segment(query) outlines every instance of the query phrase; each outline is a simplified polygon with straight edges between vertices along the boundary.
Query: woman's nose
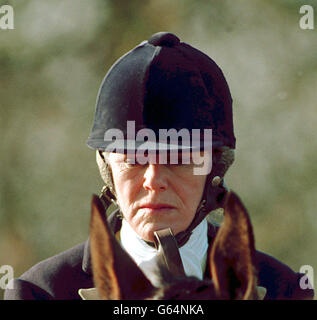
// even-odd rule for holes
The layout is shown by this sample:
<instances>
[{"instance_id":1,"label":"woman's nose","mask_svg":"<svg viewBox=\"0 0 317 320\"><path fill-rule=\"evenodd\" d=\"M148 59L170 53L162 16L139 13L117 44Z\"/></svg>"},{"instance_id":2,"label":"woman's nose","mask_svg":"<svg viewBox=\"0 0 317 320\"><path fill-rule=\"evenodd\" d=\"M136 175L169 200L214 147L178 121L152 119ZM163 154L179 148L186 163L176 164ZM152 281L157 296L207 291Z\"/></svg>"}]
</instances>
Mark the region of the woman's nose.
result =
<instances>
[{"instance_id":1,"label":"woman's nose","mask_svg":"<svg viewBox=\"0 0 317 320\"><path fill-rule=\"evenodd\" d=\"M166 174L167 174L166 170L164 170L164 165L156 164L148 164L144 174L144 179L143 186L146 190L159 191L163 191L167 189L168 183Z\"/></svg>"}]
</instances>

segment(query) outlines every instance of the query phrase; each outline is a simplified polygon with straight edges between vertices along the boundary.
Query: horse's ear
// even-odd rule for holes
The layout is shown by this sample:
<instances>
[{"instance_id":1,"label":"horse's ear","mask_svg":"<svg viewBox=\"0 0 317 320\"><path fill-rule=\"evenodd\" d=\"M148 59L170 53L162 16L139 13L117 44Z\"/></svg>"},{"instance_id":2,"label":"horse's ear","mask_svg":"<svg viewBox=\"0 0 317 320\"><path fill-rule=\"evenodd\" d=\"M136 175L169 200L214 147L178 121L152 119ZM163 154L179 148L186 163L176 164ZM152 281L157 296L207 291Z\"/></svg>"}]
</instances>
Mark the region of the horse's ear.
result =
<instances>
[{"instance_id":1,"label":"horse's ear","mask_svg":"<svg viewBox=\"0 0 317 320\"><path fill-rule=\"evenodd\" d=\"M113 234L109 229L102 203L98 196L93 195L92 200L90 231L90 242L92 265L94 281L101 299L109 300L134 299L143 299L147 297L151 294L153 287L150 281L145 276L126 252L122 248L115 238Z\"/></svg>"},{"instance_id":2,"label":"horse's ear","mask_svg":"<svg viewBox=\"0 0 317 320\"><path fill-rule=\"evenodd\" d=\"M254 238L251 224L248 213L238 196L231 191L227 195L224 210L224 221L218 232L210 253L210 273L218 296L222 299L256 299L256 280L257 282L255 267L255 249Z\"/></svg>"}]
</instances>

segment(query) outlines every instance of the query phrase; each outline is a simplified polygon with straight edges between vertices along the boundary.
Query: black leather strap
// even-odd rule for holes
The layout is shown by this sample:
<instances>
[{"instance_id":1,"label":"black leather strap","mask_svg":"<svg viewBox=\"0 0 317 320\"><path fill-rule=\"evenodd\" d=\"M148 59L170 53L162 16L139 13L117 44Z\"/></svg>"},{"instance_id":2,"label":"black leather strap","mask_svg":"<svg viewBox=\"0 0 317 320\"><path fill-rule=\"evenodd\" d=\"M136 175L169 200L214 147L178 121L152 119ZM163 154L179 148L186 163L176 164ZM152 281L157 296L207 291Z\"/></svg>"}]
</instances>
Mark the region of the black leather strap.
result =
<instances>
[{"instance_id":1,"label":"black leather strap","mask_svg":"<svg viewBox=\"0 0 317 320\"><path fill-rule=\"evenodd\" d=\"M211 180L210 182L211 176L209 176L207 181L205 187L203 195L202 200L196 212L195 216L193 220L187 229L179 233L175 236L178 246L179 247L183 246L188 240L192 232L202 221L211 211L221 207L223 207L225 196L228 190L224 186L222 182L219 186L213 186Z\"/></svg>"},{"instance_id":2,"label":"black leather strap","mask_svg":"<svg viewBox=\"0 0 317 320\"><path fill-rule=\"evenodd\" d=\"M155 245L165 264L168 270L174 275L185 275L185 273L183 265L176 240L170 228L165 229L154 232Z\"/></svg>"}]
</instances>

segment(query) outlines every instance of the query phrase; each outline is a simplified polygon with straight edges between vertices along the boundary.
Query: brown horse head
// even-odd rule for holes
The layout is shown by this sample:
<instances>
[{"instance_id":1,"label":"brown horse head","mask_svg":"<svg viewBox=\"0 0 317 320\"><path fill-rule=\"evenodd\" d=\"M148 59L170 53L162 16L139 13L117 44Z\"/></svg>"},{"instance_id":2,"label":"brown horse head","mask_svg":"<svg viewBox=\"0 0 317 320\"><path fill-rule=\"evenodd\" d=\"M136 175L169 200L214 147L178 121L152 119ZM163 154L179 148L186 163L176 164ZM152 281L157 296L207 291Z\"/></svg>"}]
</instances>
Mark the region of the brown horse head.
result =
<instances>
[{"instance_id":1,"label":"brown horse head","mask_svg":"<svg viewBox=\"0 0 317 320\"><path fill-rule=\"evenodd\" d=\"M236 194L229 192L225 203L224 221L218 232L208 255L211 279L202 280L192 277L172 275L162 264L158 264L158 271L162 279L160 287L154 287L151 282L144 274L132 259L119 244L108 226L103 206L99 198L94 195L92 199L91 232L90 230L91 252L94 282L100 299L115 300L156 299L161 300L230 299L258 299L256 284L257 279L254 264L255 249L252 228L247 211Z\"/></svg>"}]
</instances>

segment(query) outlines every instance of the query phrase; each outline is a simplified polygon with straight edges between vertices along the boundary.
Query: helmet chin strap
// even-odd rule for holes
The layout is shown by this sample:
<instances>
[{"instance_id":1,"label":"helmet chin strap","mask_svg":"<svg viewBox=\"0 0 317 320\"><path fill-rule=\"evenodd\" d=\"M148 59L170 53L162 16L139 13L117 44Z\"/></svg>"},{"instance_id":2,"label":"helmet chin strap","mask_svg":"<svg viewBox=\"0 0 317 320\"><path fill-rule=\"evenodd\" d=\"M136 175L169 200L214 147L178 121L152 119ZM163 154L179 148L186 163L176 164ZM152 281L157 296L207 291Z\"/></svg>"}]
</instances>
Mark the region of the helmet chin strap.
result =
<instances>
[{"instance_id":1,"label":"helmet chin strap","mask_svg":"<svg viewBox=\"0 0 317 320\"><path fill-rule=\"evenodd\" d=\"M183 246L187 242L190 237L192 232L203 220L210 212L214 210L219 208L223 208L226 194L229 190L224 181L224 176L230 166L234 160L234 150L226 147L221 149L221 154L215 155L215 159L211 173L207 176L203 193L202 199L198 207L195 215L193 220L187 229L180 233L176 235L176 239L179 247Z\"/></svg>"},{"instance_id":2,"label":"helmet chin strap","mask_svg":"<svg viewBox=\"0 0 317 320\"><path fill-rule=\"evenodd\" d=\"M218 176L213 177L210 173L207 177L202 199L198 207L194 218L191 223L187 229L179 233L175 236L178 246L178 247L182 247L187 242L191 235L193 230L197 227L210 212L218 208L223 207L225 196L228 191L223 179Z\"/></svg>"}]
</instances>

